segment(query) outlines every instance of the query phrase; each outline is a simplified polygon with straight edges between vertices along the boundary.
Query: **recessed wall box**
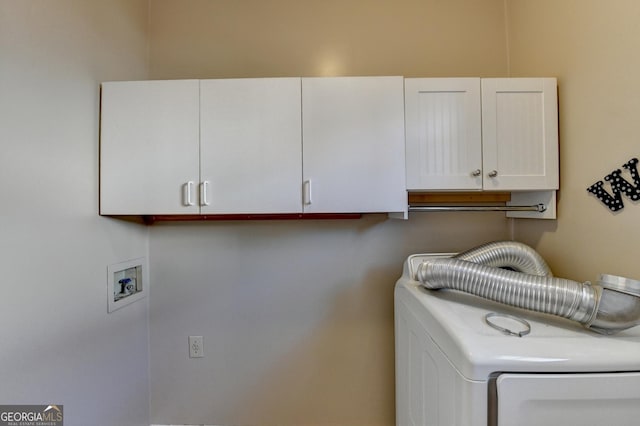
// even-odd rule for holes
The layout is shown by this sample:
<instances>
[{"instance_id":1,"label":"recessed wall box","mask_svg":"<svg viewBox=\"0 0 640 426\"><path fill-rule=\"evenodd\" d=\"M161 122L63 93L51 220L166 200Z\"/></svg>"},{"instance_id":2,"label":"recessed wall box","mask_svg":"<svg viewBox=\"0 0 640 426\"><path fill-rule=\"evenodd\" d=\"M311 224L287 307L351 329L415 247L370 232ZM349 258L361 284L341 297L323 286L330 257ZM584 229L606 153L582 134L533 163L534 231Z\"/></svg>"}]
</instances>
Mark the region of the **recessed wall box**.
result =
<instances>
[{"instance_id":1,"label":"recessed wall box","mask_svg":"<svg viewBox=\"0 0 640 426\"><path fill-rule=\"evenodd\" d=\"M144 257L114 264L108 266L108 312L112 312L122 307L144 298L147 294L148 280L148 268L146 259Z\"/></svg>"}]
</instances>

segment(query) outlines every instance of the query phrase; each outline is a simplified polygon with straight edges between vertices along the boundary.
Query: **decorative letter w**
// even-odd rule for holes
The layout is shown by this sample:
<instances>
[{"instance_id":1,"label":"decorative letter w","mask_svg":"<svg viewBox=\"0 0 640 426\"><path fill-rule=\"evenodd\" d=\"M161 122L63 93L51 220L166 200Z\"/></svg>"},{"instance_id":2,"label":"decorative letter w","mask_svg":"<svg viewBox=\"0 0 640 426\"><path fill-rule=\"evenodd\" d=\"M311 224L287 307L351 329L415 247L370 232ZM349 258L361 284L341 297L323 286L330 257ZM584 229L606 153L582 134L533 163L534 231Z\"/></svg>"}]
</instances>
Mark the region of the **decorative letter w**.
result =
<instances>
[{"instance_id":1,"label":"decorative letter w","mask_svg":"<svg viewBox=\"0 0 640 426\"><path fill-rule=\"evenodd\" d=\"M593 194L612 211L618 211L624 208L622 197L623 194L634 202L640 200L640 176L637 169L638 159L634 157L622 166L629 171L634 183L633 185L621 177L622 171L619 169L613 171L603 179L610 183L612 193L611 195L603 189L604 181L598 181L586 190Z\"/></svg>"}]
</instances>

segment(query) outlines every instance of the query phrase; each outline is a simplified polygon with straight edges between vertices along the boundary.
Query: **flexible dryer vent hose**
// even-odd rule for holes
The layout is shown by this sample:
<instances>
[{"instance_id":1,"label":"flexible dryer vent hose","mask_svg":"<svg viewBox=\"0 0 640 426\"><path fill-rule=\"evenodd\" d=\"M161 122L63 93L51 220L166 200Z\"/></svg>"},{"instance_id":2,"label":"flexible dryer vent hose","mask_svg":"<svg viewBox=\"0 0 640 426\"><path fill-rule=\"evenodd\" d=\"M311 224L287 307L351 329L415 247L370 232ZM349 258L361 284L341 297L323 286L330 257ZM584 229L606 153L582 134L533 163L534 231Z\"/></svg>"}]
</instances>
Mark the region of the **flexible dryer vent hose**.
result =
<instances>
[{"instance_id":1,"label":"flexible dryer vent hose","mask_svg":"<svg viewBox=\"0 0 640 426\"><path fill-rule=\"evenodd\" d=\"M521 243L509 241L486 244L453 257L427 260L418 267L416 279L426 288L434 290L445 288L466 292L491 300L520 308L559 316L576 321L595 331L605 334L612 334L621 330L640 324L640 281L607 275L602 275L598 284L582 283L562 278L553 277L549 268L540 255L531 248Z\"/></svg>"},{"instance_id":2,"label":"flexible dryer vent hose","mask_svg":"<svg viewBox=\"0 0 640 426\"><path fill-rule=\"evenodd\" d=\"M454 258L497 268L510 268L517 271L532 275L547 276L552 276L552 273L545 261L534 249L524 244L513 241L503 241L499 242L488 243L458 254Z\"/></svg>"}]
</instances>

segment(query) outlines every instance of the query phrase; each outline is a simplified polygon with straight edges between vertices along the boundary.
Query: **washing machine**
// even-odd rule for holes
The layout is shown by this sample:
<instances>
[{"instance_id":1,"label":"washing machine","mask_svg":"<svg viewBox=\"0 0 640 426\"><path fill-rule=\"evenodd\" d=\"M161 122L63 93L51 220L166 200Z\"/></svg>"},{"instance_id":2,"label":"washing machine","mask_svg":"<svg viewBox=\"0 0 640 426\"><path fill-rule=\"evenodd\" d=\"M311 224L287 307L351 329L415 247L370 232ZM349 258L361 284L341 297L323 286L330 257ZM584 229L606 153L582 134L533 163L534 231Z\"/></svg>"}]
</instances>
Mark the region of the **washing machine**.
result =
<instances>
[{"instance_id":1,"label":"washing machine","mask_svg":"<svg viewBox=\"0 0 640 426\"><path fill-rule=\"evenodd\" d=\"M416 279L419 265L428 258L451 257L451 254L418 254L407 257L402 275L395 285L396 411L397 426L459 426L466 425L491 426L590 425L597 426L640 425L640 325L609 336L596 333L570 320L508 306L454 290L427 290Z\"/></svg>"}]
</instances>

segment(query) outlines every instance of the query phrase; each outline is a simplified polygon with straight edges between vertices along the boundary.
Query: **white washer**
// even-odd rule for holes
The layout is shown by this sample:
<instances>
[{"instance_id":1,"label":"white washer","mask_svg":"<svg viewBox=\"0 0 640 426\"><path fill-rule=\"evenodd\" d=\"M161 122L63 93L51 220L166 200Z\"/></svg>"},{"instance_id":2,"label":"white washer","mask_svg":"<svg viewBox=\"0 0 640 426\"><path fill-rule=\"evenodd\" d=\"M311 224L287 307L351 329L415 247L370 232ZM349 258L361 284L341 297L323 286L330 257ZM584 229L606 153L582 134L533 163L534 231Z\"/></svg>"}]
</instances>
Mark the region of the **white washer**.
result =
<instances>
[{"instance_id":1,"label":"white washer","mask_svg":"<svg viewBox=\"0 0 640 426\"><path fill-rule=\"evenodd\" d=\"M635 327L611 336L597 334L572 321L511 307L452 290L426 290L414 279L417 266L426 258L452 256L448 254L422 254L411 256L405 261L403 275L395 285L396 417L397 426L433 425L437 426L488 425L508 426L512 425L613 426L640 424L640 327ZM515 316L530 323L531 333L521 337L505 334L489 326L484 317L491 312ZM513 322L514 329L523 325Z\"/></svg>"}]
</instances>

